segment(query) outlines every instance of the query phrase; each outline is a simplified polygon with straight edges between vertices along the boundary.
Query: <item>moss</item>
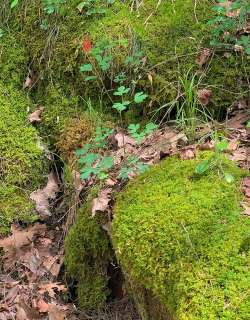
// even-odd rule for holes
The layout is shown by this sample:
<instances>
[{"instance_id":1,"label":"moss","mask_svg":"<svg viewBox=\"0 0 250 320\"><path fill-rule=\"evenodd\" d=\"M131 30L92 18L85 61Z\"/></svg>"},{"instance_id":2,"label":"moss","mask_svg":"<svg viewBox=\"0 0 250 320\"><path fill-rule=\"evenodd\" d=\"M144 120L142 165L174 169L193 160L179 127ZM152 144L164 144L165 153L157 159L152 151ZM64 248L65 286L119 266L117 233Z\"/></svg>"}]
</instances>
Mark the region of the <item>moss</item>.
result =
<instances>
[{"instance_id":1,"label":"moss","mask_svg":"<svg viewBox=\"0 0 250 320\"><path fill-rule=\"evenodd\" d=\"M246 174L226 159L225 165L235 178L235 182L231 184L227 183L214 172L198 177L194 175L194 170L201 157L206 158L204 153L195 160L181 161L174 157L166 160L139 177L128 185L125 191L118 196L114 212L114 220L112 230L114 246L123 268L133 282L138 283L158 298L170 314L173 319L185 320L230 319L249 319L250 302L248 293L249 281L249 252L245 244L249 238L250 220L241 214L239 202L241 198L240 187L240 180Z\"/></svg>"},{"instance_id":2,"label":"moss","mask_svg":"<svg viewBox=\"0 0 250 320\"><path fill-rule=\"evenodd\" d=\"M14 91L13 88L9 89L0 83L0 129L1 135L0 144L1 164L0 168L1 180L0 186L1 210L0 233L6 232L11 223L18 220L27 221L33 220L35 216L33 204L29 201L29 194L38 187L43 180L43 173L46 167L46 162L43 157L42 151L38 145L38 139L36 131L32 126L27 124L27 110L30 105L30 101L20 94Z\"/></svg>"},{"instance_id":3,"label":"moss","mask_svg":"<svg viewBox=\"0 0 250 320\"><path fill-rule=\"evenodd\" d=\"M88 204L78 210L76 222L70 230L65 241L65 264L68 275L77 281L77 288L78 302L80 306L85 309L96 309L101 308L105 304L108 293L107 286L108 279L107 274L107 267L109 262L111 261L110 246L107 234L96 221L95 219L90 217L90 200Z\"/></svg>"},{"instance_id":4,"label":"moss","mask_svg":"<svg viewBox=\"0 0 250 320\"><path fill-rule=\"evenodd\" d=\"M26 47L20 45L19 41L17 41L17 37L6 30L5 30L2 38L0 38L0 80L4 83L12 86L17 88L21 88L27 74L27 67L29 59Z\"/></svg>"},{"instance_id":5,"label":"moss","mask_svg":"<svg viewBox=\"0 0 250 320\"><path fill-rule=\"evenodd\" d=\"M82 112L81 111L78 104L78 97L69 95L63 91L63 89L59 86L49 85L45 90L43 94L46 98L39 94L34 99L38 105L42 105L46 108L42 115L42 122L38 129L43 137L48 139L51 144L53 144L57 142L60 136L64 131L66 127L73 118L79 118Z\"/></svg>"},{"instance_id":6,"label":"moss","mask_svg":"<svg viewBox=\"0 0 250 320\"><path fill-rule=\"evenodd\" d=\"M111 109L111 103L103 97L99 87L97 92L96 82L84 82L84 76L79 71L79 66L88 61L81 50L81 44L84 34L88 33L94 44L105 39L111 40L128 39L130 44L126 47L120 46L113 52L112 70L110 72L111 78L121 71L128 72L130 80L125 85L132 85L131 70L124 65L124 57L141 48L148 60L145 68L139 70L140 79L137 83L138 90L147 91L150 95L150 103L144 109L144 118L150 112L176 98L179 92L177 82L190 68L194 67L193 72L201 72L194 66L197 53L202 47L208 46L210 36L208 30L207 22L212 15L211 9L211 1L205 0L197 2L197 7L194 12L194 5L192 0L181 0L161 2L158 8L155 0L145 0L138 10L131 12L128 2L117 1L109 8L104 16L95 15L91 18L81 15L76 8L78 2L74 0L67 1L60 14L47 15L40 0L24 0L19 3L18 10L12 10L8 20L9 36L1 38L3 42L2 51L4 57L12 56L11 62L4 59L4 79L14 77L20 87L26 76L28 66L35 72L37 82L30 93L34 103L46 105L45 120L42 124L45 135L51 130L50 136L60 133L64 125L63 119L68 120L74 112L82 112L87 106L77 98L89 96L99 103L99 99ZM202 76L201 87L211 87L213 92L211 107L214 111L215 116L247 92L247 75L250 71L249 58L232 53L228 58L219 52L214 54L212 59ZM114 85L108 81L104 83L110 91ZM149 72L153 78L153 86L148 78ZM46 19L49 28L41 27ZM19 61L15 60L15 52L18 53ZM6 0L5 6L9 5ZM133 119L138 117L137 113Z\"/></svg>"},{"instance_id":7,"label":"moss","mask_svg":"<svg viewBox=\"0 0 250 320\"><path fill-rule=\"evenodd\" d=\"M76 149L79 149L85 143L90 139L93 134L94 130L94 124L86 113L85 116L80 118L71 119L65 127L58 140L56 146L61 156L65 159L71 159Z\"/></svg>"},{"instance_id":8,"label":"moss","mask_svg":"<svg viewBox=\"0 0 250 320\"><path fill-rule=\"evenodd\" d=\"M211 7L211 1L204 0L197 2L196 14L198 22L195 21L194 9L194 4L192 0L182 1L182 0L162 2L157 9L157 2L153 0L148 0L143 2L138 11L132 12L127 4L122 4L118 1L110 10L104 18L90 26L90 34L97 41L104 33L109 39L126 38L131 39L133 48L138 47L142 49L148 59L148 66L153 77L153 92L149 80L143 82L143 87L150 90L154 108L176 98L178 88L177 84L180 75L182 76L193 66L193 72L200 71L195 67L195 60L198 52L205 46L209 46L209 32L207 22L212 16ZM231 54L228 59L221 53L216 53L213 57L209 66L204 72L201 86L212 87L213 92L212 105L218 109L230 106L235 99L243 95L247 90L247 75L249 72L249 58L235 54Z\"/></svg>"}]
</instances>

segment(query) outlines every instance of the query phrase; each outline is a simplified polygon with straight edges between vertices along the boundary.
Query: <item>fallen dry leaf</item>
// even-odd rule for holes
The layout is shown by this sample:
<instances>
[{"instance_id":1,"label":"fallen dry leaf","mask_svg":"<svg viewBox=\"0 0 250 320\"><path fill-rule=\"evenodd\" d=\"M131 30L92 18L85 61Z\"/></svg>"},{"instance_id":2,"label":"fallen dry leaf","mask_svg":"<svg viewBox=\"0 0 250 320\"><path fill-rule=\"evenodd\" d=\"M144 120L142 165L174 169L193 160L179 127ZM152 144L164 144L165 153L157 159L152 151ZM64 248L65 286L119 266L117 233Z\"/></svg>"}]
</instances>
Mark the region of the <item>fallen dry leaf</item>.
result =
<instances>
[{"instance_id":1,"label":"fallen dry leaf","mask_svg":"<svg viewBox=\"0 0 250 320\"><path fill-rule=\"evenodd\" d=\"M49 304L48 304L44 301L45 300L41 298L37 301L36 306L40 313L44 313L48 312L49 308Z\"/></svg>"},{"instance_id":2,"label":"fallen dry leaf","mask_svg":"<svg viewBox=\"0 0 250 320\"><path fill-rule=\"evenodd\" d=\"M196 63L201 67L205 64L206 64L212 53L212 50L208 48L204 48L199 54L197 58L196 59Z\"/></svg>"},{"instance_id":3,"label":"fallen dry leaf","mask_svg":"<svg viewBox=\"0 0 250 320\"><path fill-rule=\"evenodd\" d=\"M202 90L198 90L197 93L198 99L201 104L205 106L210 102L211 94L212 96L212 91L208 89L200 89Z\"/></svg>"},{"instance_id":4,"label":"fallen dry leaf","mask_svg":"<svg viewBox=\"0 0 250 320\"><path fill-rule=\"evenodd\" d=\"M41 122L41 120L42 120L40 116L41 116L42 112L44 111L44 107L40 106L42 107L40 107L28 116L28 119L30 123L34 123Z\"/></svg>"},{"instance_id":5,"label":"fallen dry leaf","mask_svg":"<svg viewBox=\"0 0 250 320\"><path fill-rule=\"evenodd\" d=\"M241 205L243 207L244 211L243 210L243 215L249 216L250 218L250 207L249 203L242 202Z\"/></svg>"},{"instance_id":6,"label":"fallen dry leaf","mask_svg":"<svg viewBox=\"0 0 250 320\"><path fill-rule=\"evenodd\" d=\"M239 162L242 161L246 161L247 159L247 152L245 148L243 147L241 148L239 148L232 153L232 155L229 155L229 159L233 161Z\"/></svg>"},{"instance_id":7,"label":"fallen dry leaf","mask_svg":"<svg viewBox=\"0 0 250 320\"><path fill-rule=\"evenodd\" d=\"M4 256L4 269L9 270L15 263L19 261L19 258L25 254L27 250L30 251L30 246L36 237L43 236L46 230L46 225L37 223L32 226L28 226L28 228L19 230L14 224L11 228L12 232L12 235L6 238L0 240L0 247L2 247L5 253Z\"/></svg>"},{"instance_id":8,"label":"fallen dry leaf","mask_svg":"<svg viewBox=\"0 0 250 320\"><path fill-rule=\"evenodd\" d=\"M226 122L226 125L228 129L241 129L246 127L246 122L250 120L250 115L248 111L246 110L242 110L244 111L238 112L230 119Z\"/></svg>"},{"instance_id":9,"label":"fallen dry leaf","mask_svg":"<svg viewBox=\"0 0 250 320\"><path fill-rule=\"evenodd\" d=\"M39 312L33 308L28 305L27 304L24 300L24 299L20 297L17 305L17 309L21 309L25 312L26 317L25 318L21 318L24 316L24 313L20 310L20 320L22 319L29 320L36 320L41 319Z\"/></svg>"},{"instance_id":10,"label":"fallen dry leaf","mask_svg":"<svg viewBox=\"0 0 250 320\"><path fill-rule=\"evenodd\" d=\"M50 304L49 307L49 320L64 320L66 317L66 313L62 310L60 310L58 306L54 304Z\"/></svg>"},{"instance_id":11,"label":"fallen dry leaf","mask_svg":"<svg viewBox=\"0 0 250 320\"><path fill-rule=\"evenodd\" d=\"M42 216L50 216L51 214L49 200L52 200L56 198L56 195L59 191L59 182L57 176L54 172L51 172L48 176L48 181L46 186L42 189L40 189L31 193L30 198L31 200L35 201L36 205L36 211Z\"/></svg>"},{"instance_id":12,"label":"fallen dry leaf","mask_svg":"<svg viewBox=\"0 0 250 320\"><path fill-rule=\"evenodd\" d=\"M108 210L111 199L112 190L111 188L108 188L101 190L98 195L98 198L95 198L92 203L92 216L95 216L96 212L104 212Z\"/></svg>"},{"instance_id":13,"label":"fallen dry leaf","mask_svg":"<svg viewBox=\"0 0 250 320\"><path fill-rule=\"evenodd\" d=\"M28 75L26 78L26 79L23 85L23 89L30 88L32 87L33 83L33 82L32 78Z\"/></svg>"},{"instance_id":14,"label":"fallen dry leaf","mask_svg":"<svg viewBox=\"0 0 250 320\"><path fill-rule=\"evenodd\" d=\"M206 141L206 142L199 145L198 148L201 150L205 150L203 151L208 150L213 150L215 145L214 141L210 140L208 141Z\"/></svg>"},{"instance_id":15,"label":"fallen dry leaf","mask_svg":"<svg viewBox=\"0 0 250 320\"><path fill-rule=\"evenodd\" d=\"M136 145L136 141L134 139L127 135L121 132L118 132L115 136L115 140L117 141L119 149L120 148L121 148L128 144L133 146Z\"/></svg>"},{"instance_id":16,"label":"fallen dry leaf","mask_svg":"<svg viewBox=\"0 0 250 320\"><path fill-rule=\"evenodd\" d=\"M242 182L242 191L246 197L247 198L250 200L250 177L245 177Z\"/></svg>"},{"instance_id":17,"label":"fallen dry leaf","mask_svg":"<svg viewBox=\"0 0 250 320\"><path fill-rule=\"evenodd\" d=\"M59 252L59 254L54 256L48 256L43 258L43 267L48 271L55 277L57 277L59 273L64 260L64 257L62 252Z\"/></svg>"},{"instance_id":18,"label":"fallen dry leaf","mask_svg":"<svg viewBox=\"0 0 250 320\"><path fill-rule=\"evenodd\" d=\"M228 148L229 151L233 151L237 150L237 149L239 145L239 143L238 139L231 139L233 140L229 141Z\"/></svg>"},{"instance_id":19,"label":"fallen dry leaf","mask_svg":"<svg viewBox=\"0 0 250 320\"><path fill-rule=\"evenodd\" d=\"M195 158L196 154L196 146L192 145L185 147L180 150L180 158L183 160L189 160Z\"/></svg>"},{"instance_id":20,"label":"fallen dry leaf","mask_svg":"<svg viewBox=\"0 0 250 320\"><path fill-rule=\"evenodd\" d=\"M48 293L48 294L51 298L55 298L56 291L61 292L59 291L66 292L67 292L67 288L62 284L58 283L47 282L49 283L41 283L38 285L39 289L40 290L38 290L40 294Z\"/></svg>"}]
</instances>

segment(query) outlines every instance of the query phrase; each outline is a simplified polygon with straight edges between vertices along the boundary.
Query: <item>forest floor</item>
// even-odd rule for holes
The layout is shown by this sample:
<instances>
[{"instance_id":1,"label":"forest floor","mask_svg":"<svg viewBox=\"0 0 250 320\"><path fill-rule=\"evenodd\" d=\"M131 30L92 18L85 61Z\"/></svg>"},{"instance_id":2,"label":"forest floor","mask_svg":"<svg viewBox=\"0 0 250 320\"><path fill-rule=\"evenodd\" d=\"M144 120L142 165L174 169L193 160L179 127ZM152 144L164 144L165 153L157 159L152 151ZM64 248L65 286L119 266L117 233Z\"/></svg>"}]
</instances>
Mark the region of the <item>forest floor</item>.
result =
<instances>
[{"instance_id":1,"label":"forest floor","mask_svg":"<svg viewBox=\"0 0 250 320\"><path fill-rule=\"evenodd\" d=\"M74 302L74 293L66 278L64 271L64 240L71 214L69 209L65 214L61 178L55 171L49 175L47 184L44 188L33 193L33 197L41 211L51 210L52 215L41 220L32 225L12 224L11 235L0 240L0 245L3 250L2 262L3 268L0 278L0 294L2 298L0 305L0 320L6 320L10 319L25 320L41 319L58 320L66 319L133 320L139 319L132 302L125 296L118 292L113 292L113 299L107 304L107 308L97 313L86 313L79 311ZM198 150L213 150L216 142L208 138L199 143L190 145L184 133L179 132L172 127L165 126L152 133L137 145L133 138L123 131L117 131L111 138L114 145L113 153L118 163L124 152L138 156L143 163L149 165L156 163L163 159L172 155L178 155L183 161L194 158ZM248 101L237 102L224 123L208 123L197 131L198 135L209 136L215 126L220 126L226 133L228 143L224 151L227 156L241 167L250 170L250 129L245 126L249 118ZM115 177L114 172L110 172L106 184L100 192L98 197L93 202L92 213L112 211L113 200L113 194L124 186ZM245 194L246 200L242 205L242 214L250 216L250 179L246 178L242 184L242 190ZM84 185L76 174L75 185L75 207L80 200L80 193L94 182ZM109 233L110 222L102 226ZM133 179L134 173L128 178Z\"/></svg>"}]
</instances>

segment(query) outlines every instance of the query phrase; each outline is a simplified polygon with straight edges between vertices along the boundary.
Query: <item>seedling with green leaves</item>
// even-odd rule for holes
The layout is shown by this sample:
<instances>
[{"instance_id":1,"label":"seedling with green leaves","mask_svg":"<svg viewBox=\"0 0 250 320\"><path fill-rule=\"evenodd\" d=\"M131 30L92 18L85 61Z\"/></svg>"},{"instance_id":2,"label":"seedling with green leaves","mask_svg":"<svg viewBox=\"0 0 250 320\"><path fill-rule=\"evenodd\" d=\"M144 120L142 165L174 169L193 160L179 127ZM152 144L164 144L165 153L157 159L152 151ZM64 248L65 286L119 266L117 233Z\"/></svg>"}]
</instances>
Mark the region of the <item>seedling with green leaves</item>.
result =
<instances>
[{"instance_id":1,"label":"seedling with green leaves","mask_svg":"<svg viewBox=\"0 0 250 320\"><path fill-rule=\"evenodd\" d=\"M114 75L112 66L114 65L112 50L121 45L127 46L127 41L123 40L110 42L104 41L97 43L95 47L85 53L88 63L82 64L79 71L85 75L85 81L97 81L100 90L106 92L109 98L112 103L112 107L118 112L120 116L123 111L125 111L130 104L140 104L144 102L148 96L147 94L141 91L136 93L137 80L131 79L131 75L135 76L138 68L141 64L142 52L136 52L125 59L122 65L129 68ZM113 90L113 98L109 92ZM107 83L111 83L110 87L107 87ZM115 84L119 85L114 89L114 84ZM121 101L116 101L120 97ZM130 70L135 67L136 65L136 69Z\"/></svg>"},{"instance_id":2,"label":"seedling with green leaves","mask_svg":"<svg viewBox=\"0 0 250 320\"><path fill-rule=\"evenodd\" d=\"M63 6L66 2L66 0L43 0L43 4L44 10L48 15L55 14L53 13L61 14L63 9Z\"/></svg>"},{"instance_id":3,"label":"seedling with green leaves","mask_svg":"<svg viewBox=\"0 0 250 320\"><path fill-rule=\"evenodd\" d=\"M239 39L237 35L240 30L244 30L247 26L248 21L250 12L250 4L249 0L237 0L233 2L229 2L228 0L219 0L217 4L211 9L216 13L216 17L210 20L209 20L208 24L212 26L212 36L211 45L215 47L224 48L234 48L235 45L242 47L246 54L250 55L250 43L248 35L242 35Z\"/></svg>"},{"instance_id":4,"label":"seedling with green leaves","mask_svg":"<svg viewBox=\"0 0 250 320\"><path fill-rule=\"evenodd\" d=\"M223 154L228 148L229 144L227 140L225 139L221 139L223 140L218 141L215 143L214 152L211 156L211 157L205 160L198 164L195 170L196 174L202 175L207 173L211 170L215 170L217 171L219 175L223 176L225 180L229 183L232 183L234 180L234 178L230 172L226 172L224 167L223 166L224 161L223 160Z\"/></svg>"},{"instance_id":5,"label":"seedling with green leaves","mask_svg":"<svg viewBox=\"0 0 250 320\"><path fill-rule=\"evenodd\" d=\"M151 134L158 126L156 124L152 123L148 123L143 130L140 131L140 124L130 124L128 127L128 131L129 133L134 139L137 143L141 143L147 135Z\"/></svg>"},{"instance_id":6,"label":"seedling with green leaves","mask_svg":"<svg viewBox=\"0 0 250 320\"><path fill-rule=\"evenodd\" d=\"M111 5L116 1L114 0L84 0L86 1L81 1L77 6L77 10L78 8L79 12L89 17L96 15L104 15L106 12L106 8L110 5Z\"/></svg>"},{"instance_id":7,"label":"seedling with green leaves","mask_svg":"<svg viewBox=\"0 0 250 320\"><path fill-rule=\"evenodd\" d=\"M106 128L102 128L98 127L96 130L95 137L91 144L85 144L82 149L77 149L76 154L78 158L78 162L81 168L80 172L80 176L82 180L88 179L92 176L96 176L100 180L107 178L108 174L108 171L112 168L113 164L113 158L108 156L102 156L99 150L104 148L107 143L107 138L112 134L113 130Z\"/></svg>"},{"instance_id":8,"label":"seedling with green leaves","mask_svg":"<svg viewBox=\"0 0 250 320\"><path fill-rule=\"evenodd\" d=\"M119 173L118 178L124 180L128 179L131 174L136 173L141 173L145 172L148 168L148 166L142 162L136 157L130 155L126 161L126 164L121 168Z\"/></svg>"},{"instance_id":9,"label":"seedling with green leaves","mask_svg":"<svg viewBox=\"0 0 250 320\"><path fill-rule=\"evenodd\" d=\"M114 160L112 156L108 155L104 155L109 150L108 141L108 137L113 133L112 129L98 127L96 130L95 136L92 142L84 145L81 149L76 150L75 154L78 158L78 162L80 167L80 178L85 181L91 177L95 177L101 180L108 178L108 173L114 166ZM147 166L139 160L137 156L133 156L125 154L122 163L121 167L118 174L118 179L127 179L129 175L136 172L140 173L144 172L147 168ZM157 127L154 123L148 123L143 130L139 132L140 126L139 124L132 124L128 127L128 131L135 140L139 143L148 135L152 133Z\"/></svg>"}]
</instances>

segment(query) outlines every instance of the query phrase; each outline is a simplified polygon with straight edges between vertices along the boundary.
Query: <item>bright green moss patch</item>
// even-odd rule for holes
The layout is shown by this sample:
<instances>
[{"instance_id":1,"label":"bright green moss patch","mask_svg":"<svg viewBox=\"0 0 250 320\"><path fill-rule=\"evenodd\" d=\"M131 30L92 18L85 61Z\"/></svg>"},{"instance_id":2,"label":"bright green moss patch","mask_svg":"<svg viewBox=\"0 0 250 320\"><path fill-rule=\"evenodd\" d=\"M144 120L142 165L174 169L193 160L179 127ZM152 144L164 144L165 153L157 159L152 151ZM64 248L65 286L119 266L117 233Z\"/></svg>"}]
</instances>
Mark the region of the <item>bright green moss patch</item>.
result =
<instances>
[{"instance_id":1,"label":"bright green moss patch","mask_svg":"<svg viewBox=\"0 0 250 320\"><path fill-rule=\"evenodd\" d=\"M119 194L115 207L113 227L113 241L118 258L131 280L151 291L162 303L174 319L183 320L247 319L250 317L249 276L249 241L250 219L242 215L239 203L241 196L239 189L240 181L244 173L233 164L225 159L225 166L235 177L235 182L231 184L227 183L214 172L198 177L193 174L199 160L182 161L173 157L152 168L129 184L123 193Z\"/></svg>"},{"instance_id":2,"label":"bright green moss patch","mask_svg":"<svg viewBox=\"0 0 250 320\"><path fill-rule=\"evenodd\" d=\"M0 173L1 177L0 188L0 197L1 201L0 206L1 215L0 224L0 233L6 232L11 223L18 220L27 221L32 221L35 217L33 205L29 199L29 194L40 186L40 184L43 179L43 175L45 163L41 150L38 145L38 139L36 131L27 121L27 109L30 105L30 101L12 89L5 88L0 82L0 132L1 136L0 141Z\"/></svg>"},{"instance_id":3,"label":"bright green moss patch","mask_svg":"<svg viewBox=\"0 0 250 320\"><path fill-rule=\"evenodd\" d=\"M100 308L105 304L108 293L107 286L107 267L111 257L111 251L108 236L94 218L91 218L90 213L90 203L89 200L87 205L78 210L76 222L70 230L65 241L65 264L68 275L77 281L77 290L78 302L80 306L85 309L96 309Z\"/></svg>"}]
</instances>

